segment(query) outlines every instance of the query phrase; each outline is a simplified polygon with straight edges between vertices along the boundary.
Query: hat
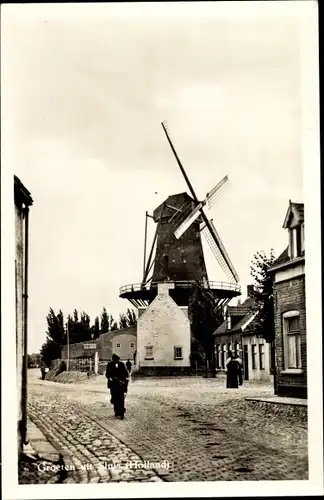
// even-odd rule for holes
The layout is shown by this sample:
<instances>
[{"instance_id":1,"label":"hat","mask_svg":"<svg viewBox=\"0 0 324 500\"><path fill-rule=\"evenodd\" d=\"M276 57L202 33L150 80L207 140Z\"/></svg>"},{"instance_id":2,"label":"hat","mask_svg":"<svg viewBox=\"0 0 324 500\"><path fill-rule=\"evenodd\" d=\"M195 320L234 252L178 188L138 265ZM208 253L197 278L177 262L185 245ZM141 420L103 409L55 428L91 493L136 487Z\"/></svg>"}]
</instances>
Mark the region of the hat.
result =
<instances>
[{"instance_id":1,"label":"hat","mask_svg":"<svg viewBox=\"0 0 324 500\"><path fill-rule=\"evenodd\" d=\"M117 361L121 358L116 354L114 352L112 355L112 359L116 360Z\"/></svg>"}]
</instances>

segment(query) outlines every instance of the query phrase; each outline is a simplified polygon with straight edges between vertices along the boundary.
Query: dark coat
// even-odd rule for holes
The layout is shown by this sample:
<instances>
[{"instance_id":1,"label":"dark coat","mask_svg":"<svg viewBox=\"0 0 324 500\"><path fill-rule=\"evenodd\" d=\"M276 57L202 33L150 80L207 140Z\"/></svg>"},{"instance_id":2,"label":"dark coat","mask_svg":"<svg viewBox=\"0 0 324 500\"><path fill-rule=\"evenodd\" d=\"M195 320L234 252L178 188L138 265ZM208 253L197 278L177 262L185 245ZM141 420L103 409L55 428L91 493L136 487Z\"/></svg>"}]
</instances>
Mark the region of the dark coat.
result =
<instances>
[{"instance_id":1,"label":"dark coat","mask_svg":"<svg viewBox=\"0 0 324 500\"><path fill-rule=\"evenodd\" d=\"M112 361L107 364L106 371L106 377L107 379L111 378L121 380L119 381L125 382L129 375L124 363L119 361L117 363L117 368L115 363ZM108 387L110 387L110 384L108 379Z\"/></svg>"}]
</instances>

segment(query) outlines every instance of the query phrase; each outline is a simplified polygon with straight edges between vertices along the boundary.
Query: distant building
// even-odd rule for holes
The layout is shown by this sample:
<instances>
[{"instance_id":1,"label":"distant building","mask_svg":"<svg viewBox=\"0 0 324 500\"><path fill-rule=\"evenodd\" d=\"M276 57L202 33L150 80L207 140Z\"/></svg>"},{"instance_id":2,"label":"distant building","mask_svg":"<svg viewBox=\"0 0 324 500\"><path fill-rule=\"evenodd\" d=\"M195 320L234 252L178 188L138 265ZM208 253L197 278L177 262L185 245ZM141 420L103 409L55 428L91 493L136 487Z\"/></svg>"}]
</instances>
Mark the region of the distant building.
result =
<instances>
[{"instance_id":1,"label":"distant building","mask_svg":"<svg viewBox=\"0 0 324 500\"><path fill-rule=\"evenodd\" d=\"M28 224L29 218L29 208L33 203L30 193L16 176L14 176L14 192L15 214L15 274L16 310L16 320L17 386L18 418L18 453L22 452L23 446L27 438L27 374L28 362L27 345L28 293L28 250L29 228Z\"/></svg>"},{"instance_id":2,"label":"distant building","mask_svg":"<svg viewBox=\"0 0 324 500\"><path fill-rule=\"evenodd\" d=\"M290 202L283 225L288 234L288 246L276 260L269 271L273 276L274 298L275 332L275 352L276 364L275 393L282 396L307 398L307 364L306 341L306 315L305 292L305 258L304 235L304 204Z\"/></svg>"},{"instance_id":3,"label":"distant building","mask_svg":"<svg viewBox=\"0 0 324 500\"><path fill-rule=\"evenodd\" d=\"M258 380L271 381L271 345L264 340L255 330L254 321L257 313L253 309L253 297L252 299L253 285L247 286L247 299L242 304L235 306L228 306L226 312L224 321L216 330L214 334L216 369L221 371L225 369L229 352L236 354L242 359L244 371L244 380Z\"/></svg>"},{"instance_id":4,"label":"distant building","mask_svg":"<svg viewBox=\"0 0 324 500\"><path fill-rule=\"evenodd\" d=\"M99 362L109 362L112 358L112 354L115 353L120 357L121 361L127 361L129 358L133 363L136 350L136 344L137 340L136 333L136 325L108 332L100 335L99 339L72 344L69 347L69 352L70 360L81 360L81 365L83 360L85 361L89 358L94 360L96 352L98 353L98 358ZM66 344L61 351L61 359L66 360L68 359L68 347Z\"/></svg>"}]
</instances>

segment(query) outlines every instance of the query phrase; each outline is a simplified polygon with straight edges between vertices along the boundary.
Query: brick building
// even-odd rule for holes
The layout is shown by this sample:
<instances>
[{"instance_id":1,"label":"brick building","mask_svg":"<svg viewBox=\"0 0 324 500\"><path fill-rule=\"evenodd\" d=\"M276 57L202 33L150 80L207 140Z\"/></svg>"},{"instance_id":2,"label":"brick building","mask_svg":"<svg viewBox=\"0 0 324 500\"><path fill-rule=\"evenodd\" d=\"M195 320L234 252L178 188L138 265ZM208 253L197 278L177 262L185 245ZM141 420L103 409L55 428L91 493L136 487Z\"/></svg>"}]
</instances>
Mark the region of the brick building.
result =
<instances>
[{"instance_id":1,"label":"brick building","mask_svg":"<svg viewBox=\"0 0 324 500\"><path fill-rule=\"evenodd\" d=\"M293 203L289 200L289 205L284 222L283 227L288 232L288 246L274 263L270 271L273 277L274 298L275 332L275 357L276 361L275 394L284 396L307 398L307 362L305 284L305 259L304 236L304 205L300 203Z\"/></svg>"},{"instance_id":2,"label":"brick building","mask_svg":"<svg viewBox=\"0 0 324 500\"><path fill-rule=\"evenodd\" d=\"M18 453L22 453L23 444L26 440L27 426L27 379L28 357L27 351L28 289L28 269L29 209L33 202L30 193L16 176L14 176L15 229L15 284L16 302L15 306L16 312L16 349L17 385L18 421L17 425L18 429Z\"/></svg>"},{"instance_id":3,"label":"brick building","mask_svg":"<svg viewBox=\"0 0 324 500\"><path fill-rule=\"evenodd\" d=\"M235 306L228 306L226 312L224 321L216 330L214 334L216 369L224 372L226 360L230 351L238 355L242 359L244 371L244 380L256 380L271 381L271 345L255 332L254 324L254 320L256 313L253 309L253 285L247 286L247 298L242 304Z\"/></svg>"}]
</instances>

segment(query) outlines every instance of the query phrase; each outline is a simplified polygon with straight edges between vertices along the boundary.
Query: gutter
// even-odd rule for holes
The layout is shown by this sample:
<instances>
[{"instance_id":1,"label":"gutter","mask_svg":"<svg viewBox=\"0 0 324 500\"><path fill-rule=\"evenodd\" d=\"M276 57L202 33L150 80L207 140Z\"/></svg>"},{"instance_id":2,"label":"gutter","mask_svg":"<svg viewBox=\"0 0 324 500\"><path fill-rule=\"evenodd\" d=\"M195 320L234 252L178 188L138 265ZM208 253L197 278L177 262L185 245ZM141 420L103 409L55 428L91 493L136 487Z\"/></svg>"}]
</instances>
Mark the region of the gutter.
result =
<instances>
[{"instance_id":1,"label":"gutter","mask_svg":"<svg viewBox=\"0 0 324 500\"><path fill-rule=\"evenodd\" d=\"M305 256L301 256L294 259L291 259L283 263L279 264L276 265L268 269L268 272L271 273L281 269L283 269L287 267L294 267L305 262Z\"/></svg>"}]
</instances>

